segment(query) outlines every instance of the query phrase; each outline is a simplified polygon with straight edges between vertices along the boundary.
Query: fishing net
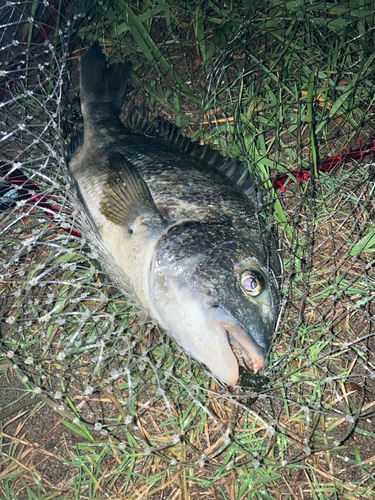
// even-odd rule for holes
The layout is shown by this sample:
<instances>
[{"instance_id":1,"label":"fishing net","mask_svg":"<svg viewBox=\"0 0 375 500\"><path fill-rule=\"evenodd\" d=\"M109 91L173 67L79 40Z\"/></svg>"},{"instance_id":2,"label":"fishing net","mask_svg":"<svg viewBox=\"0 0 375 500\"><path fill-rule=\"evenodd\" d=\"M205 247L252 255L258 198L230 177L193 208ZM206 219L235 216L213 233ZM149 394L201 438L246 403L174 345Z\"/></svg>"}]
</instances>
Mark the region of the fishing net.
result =
<instances>
[{"instance_id":1,"label":"fishing net","mask_svg":"<svg viewBox=\"0 0 375 500\"><path fill-rule=\"evenodd\" d=\"M1 276L0 293L1 497L12 498L372 498L374 494L374 421L375 375L374 313L375 281L374 168L375 2L366 0L321 2L272 0L259 2L132 2L105 0L98 2L54 1L6 1L0 8L0 205ZM101 242L89 237L90 222L76 199L65 160L67 144L83 128L79 105L79 58L96 39L113 64L128 58L134 63L128 101L179 126L184 135L247 162L266 192L262 211L264 223L276 229L283 266L281 311L267 369L257 376L241 373L240 387L231 388L219 383L154 325L139 321L137 309L103 270Z\"/></svg>"}]
</instances>

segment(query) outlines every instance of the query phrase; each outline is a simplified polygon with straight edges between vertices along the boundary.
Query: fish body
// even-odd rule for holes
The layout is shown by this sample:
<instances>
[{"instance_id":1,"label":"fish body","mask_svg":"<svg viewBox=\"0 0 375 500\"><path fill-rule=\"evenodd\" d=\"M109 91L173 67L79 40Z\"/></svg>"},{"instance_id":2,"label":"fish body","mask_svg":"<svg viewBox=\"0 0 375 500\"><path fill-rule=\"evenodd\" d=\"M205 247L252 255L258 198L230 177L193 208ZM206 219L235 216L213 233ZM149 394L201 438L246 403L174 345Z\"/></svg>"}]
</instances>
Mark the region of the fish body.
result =
<instances>
[{"instance_id":1,"label":"fish body","mask_svg":"<svg viewBox=\"0 0 375 500\"><path fill-rule=\"evenodd\" d=\"M108 255L130 283L138 302L150 318L165 330L188 352L207 367L220 380L231 385L237 385L239 374L239 362L245 369L257 372L265 366L279 310L279 295L277 280L281 272L273 235L259 224L255 202L248 195L252 190L253 181L247 168L210 150L198 146L181 136L176 128L162 121L149 123L136 113L128 119L128 127L119 118L131 65L126 63L108 67L98 45L94 44L83 56L81 62L81 106L84 123L83 144L76 149L70 161L69 166L88 211L96 226Z\"/></svg>"}]
</instances>

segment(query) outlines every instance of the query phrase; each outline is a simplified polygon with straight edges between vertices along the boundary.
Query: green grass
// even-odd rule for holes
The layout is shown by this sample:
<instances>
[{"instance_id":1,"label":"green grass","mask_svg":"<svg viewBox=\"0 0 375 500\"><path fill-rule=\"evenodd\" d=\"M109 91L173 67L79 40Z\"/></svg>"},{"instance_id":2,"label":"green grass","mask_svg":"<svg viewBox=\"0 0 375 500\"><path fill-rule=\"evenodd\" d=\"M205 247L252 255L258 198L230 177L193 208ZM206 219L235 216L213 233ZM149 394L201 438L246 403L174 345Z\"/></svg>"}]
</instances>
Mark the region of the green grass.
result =
<instances>
[{"instance_id":1,"label":"green grass","mask_svg":"<svg viewBox=\"0 0 375 500\"><path fill-rule=\"evenodd\" d=\"M375 497L373 410L375 404L373 342L375 284L373 274L374 230L373 186L369 163L351 164L329 175L318 171L319 162L347 147L358 150L358 137L374 138L374 1L331 2L269 1L267 11L260 2L192 2L101 2L90 8L91 19L77 17L68 47L68 63L73 86L78 86L76 53L97 39L114 63L128 57L133 61L132 99L148 107L152 116L160 114L181 126L184 133L248 162L268 194L268 209L264 210L263 221L278 228L284 269L282 317L271 353L270 365L261 378L243 378L248 386L233 392L222 386L153 327L137 322L137 311L127 304L101 269L100 255L86 243L69 236L40 209L19 214L13 209L1 218L2 298L7 298L1 341L1 371L4 402L1 406L0 496L8 499L61 498L65 499L148 498L278 499L283 498L346 499ZM16 79L7 110L14 120L6 129L16 141L7 145L7 158L22 163L23 171L67 209L61 215L68 227L90 224L67 199L66 174L58 164L64 137L42 133L55 108L60 119L58 75L61 60L48 54L50 80L38 80L36 64L29 69L26 81ZM283 193L273 191L272 180L278 174L309 167L313 173L308 182L290 187ZM29 47L34 30L26 18L37 13L37 2L29 2L15 19ZM70 13L59 10L58 28L68 34ZM50 476L45 470L46 462L63 473ZM21 114L30 137L17 126ZM72 113L67 129L79 126ZM72 90L66 99L78 107ZM35 92L31 97L23 94L26 86ZM19 48L8 52L16 61ZM32 123L24 118L28 113L36 117ZM0 12L3 23L8 12ZM44 97L52 92L51 103Z\"/></svg>"}]
</instances>

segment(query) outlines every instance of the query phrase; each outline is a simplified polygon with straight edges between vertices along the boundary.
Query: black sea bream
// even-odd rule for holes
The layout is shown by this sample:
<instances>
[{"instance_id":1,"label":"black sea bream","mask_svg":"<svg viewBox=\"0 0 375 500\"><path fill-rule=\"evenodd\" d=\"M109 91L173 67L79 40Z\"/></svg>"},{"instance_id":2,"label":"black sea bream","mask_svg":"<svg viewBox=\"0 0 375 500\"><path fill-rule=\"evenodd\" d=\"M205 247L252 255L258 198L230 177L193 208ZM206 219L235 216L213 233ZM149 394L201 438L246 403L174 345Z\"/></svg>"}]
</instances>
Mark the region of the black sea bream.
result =
<instances>
[{"instance_id":1,"label":"black sea bream","mask_svg":"<svg viewBox=\"0 0 375 500\"><path fill-rule=\"evenodd\" d=\"M96 43L83 56L81 62L81 106L84 123L83 143L75 150L69 165L87 210L94 221L108 255L122 271L132 286L138 302L151 318L196 359L207 366L216 378L230 385L237 385L239 377L239 364L249 371L257 372L265 366L279 310L279 294L277 280L281 272L273 236L258 220L252 178L246 166L183 138L176 127L159 120L147 124L140 115L129 116L127 127L119 119L131 66L128 62L107 67L105 57Z\"/></svg>"}]
</instances>

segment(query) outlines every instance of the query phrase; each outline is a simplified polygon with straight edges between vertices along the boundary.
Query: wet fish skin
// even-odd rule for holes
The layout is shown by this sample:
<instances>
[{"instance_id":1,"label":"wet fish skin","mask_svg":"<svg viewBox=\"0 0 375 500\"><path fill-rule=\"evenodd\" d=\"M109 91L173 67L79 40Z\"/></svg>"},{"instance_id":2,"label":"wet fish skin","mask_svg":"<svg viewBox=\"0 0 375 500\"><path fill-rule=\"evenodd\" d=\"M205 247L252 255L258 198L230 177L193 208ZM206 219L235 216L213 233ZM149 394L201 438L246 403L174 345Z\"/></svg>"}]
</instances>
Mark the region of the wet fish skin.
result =
<instances>
[{"instance_id":1,"label":"wet fish skin","mask_svg":"<svg viewBox=\"0 0 375 500\"><path fill-rule=\"evenodd\" d=\"M255 204L226 176L204 161L197 161L168 145L126 128L119 118L131 65L124 63L108 68L98 45L94 44L84 55L81 62L81 105L84 122L84 142L74 153L69 165L87 209L94 221L108 254L109 269L112 260L123 273L123 282L130 282L139 303L149 317L155 321L199 361L205 364L218 379L234 386L238 380L238 361L233 352L233 344L247 370L258 371L265 366L278 314L280 297L276 279L281 271L272 235L259 224ZM250 272L263 291L257 296L247 296L241 283L243 272Z\"/></svg>"}]
</instances>

